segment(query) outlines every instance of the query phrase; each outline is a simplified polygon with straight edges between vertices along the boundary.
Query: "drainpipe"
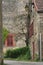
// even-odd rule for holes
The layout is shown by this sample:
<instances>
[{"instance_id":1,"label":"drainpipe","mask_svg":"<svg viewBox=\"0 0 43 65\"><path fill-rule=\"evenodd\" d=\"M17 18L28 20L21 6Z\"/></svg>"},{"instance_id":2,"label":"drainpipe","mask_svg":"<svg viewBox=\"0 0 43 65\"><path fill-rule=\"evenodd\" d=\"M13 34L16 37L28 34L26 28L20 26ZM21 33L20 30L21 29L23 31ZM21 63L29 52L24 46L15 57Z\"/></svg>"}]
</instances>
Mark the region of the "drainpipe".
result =
<instances>
[{"instance_id":1,"label":"drainpipe","mask_svg":"<svg viewBox=\"0 0 43 65\"><path fill-rule=\"evenodd\" d=\"M41 37L41 32L40 34L40 61L42 61L42 48Z\"/></svg>"}]
</instances>

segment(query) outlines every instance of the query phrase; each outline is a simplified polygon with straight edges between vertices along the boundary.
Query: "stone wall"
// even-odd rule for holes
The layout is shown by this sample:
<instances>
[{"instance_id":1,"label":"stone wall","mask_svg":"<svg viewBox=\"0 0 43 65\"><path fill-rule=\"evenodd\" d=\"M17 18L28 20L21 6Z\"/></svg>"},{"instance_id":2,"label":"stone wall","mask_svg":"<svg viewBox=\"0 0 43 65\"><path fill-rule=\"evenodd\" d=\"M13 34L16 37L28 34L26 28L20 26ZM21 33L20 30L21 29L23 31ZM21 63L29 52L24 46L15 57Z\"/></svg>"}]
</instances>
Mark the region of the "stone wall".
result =
<instances>
[{"instance_id":1,"label":"stone wall","mask_svg":"<svg viewBox=\"0 0 43 65\"><path fill-rule=\"evenodd\" d=\"M3 17L3 27L7 29L9 32L10 33L16 34L15 40L16 40L17 45L20 43L20 38L22 40L22 44L25 44L21 46L23 46L27 45L25 43L25 35L27 31L26 23L27 21L27 12L25 10L25 6L28 1L29 0L5 0L7 1L3 0L2 3L2 9L3 13L2 11ZM19 40L19 43L18 42Z\"/></svg>"},{"instance_id":2,"label":"stone wall","mask_svg":"<svg viewBox=\"0 0 43 65\"><path fill-rule=\"evenodd\" d=\"M39 15L36 11L35 8L32 8L32 13L30 25L33 21L34 34L33 32L33 34L30 38L30 45L32 58L33 59L37 58L35 57L39 55L39 37L40 25L40 19Z\"/></svg>"},{"instance_id":3,"label":"stone wall","mask_svg":"<svg viewBox=\"0 0 43 65\"><path fill-rule=\"evenodd\" d=\"M30 25L33 21L34 25L34 33L30 39L30 46L32 49L31 48L32 59L33 57L33 41L34 43L34 58L36 54L39 56L40 48L39 50L40 46L40 32L41 34L41 39L42 45L41 43L42 47L41 50L42 48L42 59L43 57L43 13L39 13L34 9L36 8L32 8L32 13Z\"/></svg>"},{"instance_id":4,"label":"stone wall","mask_svg":"<svg viewBox=\"0 0 43 65\"><path fill-rule=\"evenodd\" d=\"M43 57L43 13L39 13L40 19L40 27L41 39L41 45L42 49L41 47L42 51L42 59Z\"/></svg>"}]
</instances>

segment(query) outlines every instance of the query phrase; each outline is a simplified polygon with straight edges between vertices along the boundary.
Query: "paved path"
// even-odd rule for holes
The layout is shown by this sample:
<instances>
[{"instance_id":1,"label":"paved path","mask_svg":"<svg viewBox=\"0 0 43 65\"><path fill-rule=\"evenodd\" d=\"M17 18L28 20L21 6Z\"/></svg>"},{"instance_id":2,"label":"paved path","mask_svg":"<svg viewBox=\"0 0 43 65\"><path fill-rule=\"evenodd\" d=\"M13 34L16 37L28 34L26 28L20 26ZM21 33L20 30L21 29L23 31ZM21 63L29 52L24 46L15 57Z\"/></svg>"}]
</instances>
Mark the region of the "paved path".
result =
<instances>
[{"instance_id":1,"label":"paved path","mask_svg":"<svg viewBox=\"0 0 43 65\"><path fill-rule=\"evenodd\" d=\"M37 62L39 63L33 62L28 62L16 61L4 60L4 63L8 65L43 65L43 62Z\"/></svg>"}]
</instances>

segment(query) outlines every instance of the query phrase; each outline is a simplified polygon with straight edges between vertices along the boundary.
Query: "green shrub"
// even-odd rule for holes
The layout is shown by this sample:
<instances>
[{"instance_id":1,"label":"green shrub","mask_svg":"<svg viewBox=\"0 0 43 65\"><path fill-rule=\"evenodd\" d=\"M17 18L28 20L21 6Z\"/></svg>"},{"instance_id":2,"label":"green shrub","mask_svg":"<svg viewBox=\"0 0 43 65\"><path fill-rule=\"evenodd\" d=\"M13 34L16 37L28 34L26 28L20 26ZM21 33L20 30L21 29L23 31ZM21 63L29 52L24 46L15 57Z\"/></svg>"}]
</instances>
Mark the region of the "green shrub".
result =
<instances>
[{"instance_id":1,"label":"green shrub","mask_svg":"<svg viewBox=\"0 0 43 65\"><path fill-rule=\"evenodd\" d=\"M31 57L30 51L29 47L25 47L21 48L9 50L6 51L5 56L7 58L17 58L22 55L22 56L26 54L27 54L28 59L32 58Z\"/></svg>"},{"instance_id":2,"label":"green shrub","mask_svg":"<svg viewBox=\"0 0 43 65\"><path fill-rule=\"evenodd\" d=\"M2 41L4 42L8 34L8 30L4 28L2 30Z\"/></svg>"}]
</instances>

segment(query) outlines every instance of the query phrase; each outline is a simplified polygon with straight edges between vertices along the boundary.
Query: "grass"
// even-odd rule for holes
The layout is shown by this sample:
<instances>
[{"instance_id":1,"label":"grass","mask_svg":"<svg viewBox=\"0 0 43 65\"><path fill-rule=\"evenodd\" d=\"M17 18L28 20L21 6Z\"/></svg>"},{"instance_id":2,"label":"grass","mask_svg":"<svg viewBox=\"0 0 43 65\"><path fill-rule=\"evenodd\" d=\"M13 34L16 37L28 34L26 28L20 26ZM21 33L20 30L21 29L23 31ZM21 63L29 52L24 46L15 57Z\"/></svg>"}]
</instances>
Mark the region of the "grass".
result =
<instances>
[{"instance_id":1,"label":"grass","mask_svg":"<svg viewBox=\"0 0 43 65\"><path fill-rule=\"evenodd\" d=\"M11 52L7 52L7 57L6 54L5 55L6 57L5 57L5 60L28 61L31 59L31 54L30 54L30 51L29 48L26 47L23 47L23 48L19 48ZM15 57L11 57L12 56L12 52L14 53L13 55L15 56L17 56L16 58ZM11 56L10 57L8 57L9 56L9 53L10 53ZM15 53L14 52L15 52ZM18 56L17 55L18 55Z\"/></svg>"},{"instance_id":2,"label":"grass","mask_svg":"<svg viewBox=\"0 0 43 65\"><path fill-rule=\"evenodd\" d=\"M26 54L20 56L15 60L20 61L30 61L31 60L28 56L28 52L27 50Z\"/></svg>"},{"instance_id":3,"label":"grass","mask_svg":"<svg viewBox=\"0 0 43 65\"><path fill-rule=\"evenodd\" d=\"M22 55L15 60L20 61L29 61L27 57L25 56L27 55L23 55L22 57Z\"/></svg>"},{"instance_id":4,"label":"grass","mask_svg":"<svg viewBox=\"0 0 43 65\"><path fill-rule=\"evenodd\" d=\"M15 59L16 58L3 58L6 60L10 60L21 61L29 61L26 57L26 55L23 55L22 57L22 55L19 57Z\"/></svg>"},{"instance_id":5,"label":"grass","mask_svg":"<svg viewBox=\"0 0 43 65\"><path fill-rule=\"evenodd\" d=\"M4 58L4 60L17 60L14 58Z\"/></svg>"}]
</instances>

